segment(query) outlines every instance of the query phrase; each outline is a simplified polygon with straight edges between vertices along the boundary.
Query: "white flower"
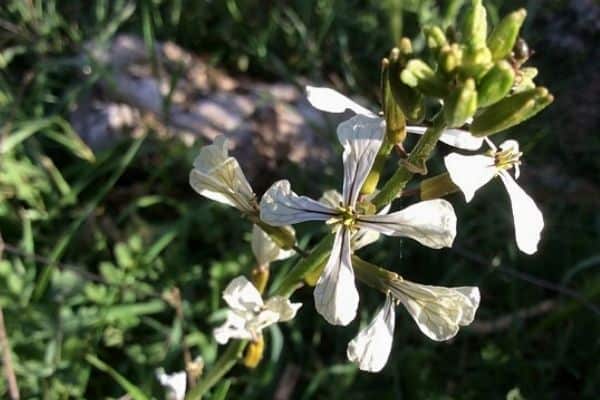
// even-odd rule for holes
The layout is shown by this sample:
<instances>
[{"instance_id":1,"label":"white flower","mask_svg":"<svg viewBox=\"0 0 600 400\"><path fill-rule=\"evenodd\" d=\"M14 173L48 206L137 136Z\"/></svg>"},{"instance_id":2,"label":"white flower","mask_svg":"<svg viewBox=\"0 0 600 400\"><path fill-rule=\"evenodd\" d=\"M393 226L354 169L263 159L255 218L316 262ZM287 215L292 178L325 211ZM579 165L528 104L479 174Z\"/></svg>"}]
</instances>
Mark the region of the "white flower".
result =
<instances>
[{"instance_id":1,"label":"white flower","mask_svg":"<svg viewBox=\"0 0 600 400\"><path fill-rule=\"evenodd\" d=\"M229 308L225 323L214 330L213 334L218 344L225 344L232 338L236 339L255 340L261 335L264 328L275 323L289 321L296 315L297 310L301 307L301 303L291 303L288 299L281 296L275 296L264 302L260 294L253 284L244 277L240 276L232 280L223 292L223 297Z\"/></svg>"},{"instance_id":2,"label":"white flower","mask_svg":"<svg viewBox=\"0 0 600 400\"><path fill-rule=\"evenodd\" d=\"M330 257L316 285L314 293L316 309L331 324L346 325L355 319L359 298L354 279L354 274L351 263L352 246L351 239L354 232L361 229L370 230L392 236L402 236L411 238L429 247L438 248L451 246L456 233L456 217L450 203L440 199L421 202L408 207L401 211L383 215L366 215L357 204L360 190L371 168L383 138L383 125L382 120L361 115L357 115L339 125L337 129L338 138L344 149L343 155L344 175L342 195L342 202L335 207L292 192L288 180L277 181L264 195L260 204L261 219L271 225L278 226L298 223L306 221L325 221L332 226L336 232Z\"/></svg>"},{"instance_id":3,"label":"white flower","mask_svg":"<svg viewBox=\"0 0 600 400\"><path fill-rule=\"evenodd\" d=\"M360 370L372 372L378 372L382 370L388 360L392 347L395 323L395 304L392 296L388 293L384 305L378 310L370 324L358 333L358 335L348 344L347 351L347 356L350 361L358 365Z\"/></svg>"},{"instance_id":4,"label":"white flower","mask_svg":"<svg viewBox=\"0 0 600 400\"><path fill-rule=\"evenodd\" d=\"M521 153L517 142L513 140L507 140L500 145L500 151L489 141L492 150L490 154L468 156L452 153L445 157L445 164L451 179L461 190L465 196L466 201L470 202L477 190L496 176L500 177L506 188L511 202L517 246L526 254L532 254L536 252L544 224L543 215L533 200L516 182L506 170L515 167L515 178L518 178Z\"/></svg>"},{"instance_id":5,"label":"white flower","mask_svg":"<svg viewBox=\"0 0 600 400\"><path fill-rule=\"evenodd\" d=\"M478 287L457 287L451 288L418 284L398 278L392 285L390 291L394 298L403 304L422 332L431 339L437 341L444 341L450 339L456 335L460 326L469 325L473 320L480 301L480 295Z\"/></svg>"},{"instance_id":6,"label":"white flower","mask_svg":"<svg viewBox=\"0 0 600 400\"><path fill-rule=\"evenodd\" d=\"M168 394L166 398L170 400L182 400L185 398L187 382L187 376L185 371L176 372L172 374L168 374L161 368L156 371L156 376L159 382L166 390Z\"/></svg>"},{"instance_id":7,"label":"white flower","mask_svg":"<svg viewBox=\"0 0 600 400\"><path fill-rule=\"evenodd\" d=\"M219 135L214 140L213 144L202 147L199 154L194 162L194 169L190 172L189 181L193 189L201 195L215 201L235 207L246 213L256 212L256 204L255 195L238 162L235 158L228 155L228 142L224 135Z\"/></svg>"},{"instance_id":8,"label":"white flower","mask_svg":"<svg viewBox=\"0 0 600 400\"><path fill-rule=\"evenodd\" d=\"M342 113L348 110L352 110L355 114L380 119L376 114L361 106L342 94L330 88L306 86L307 98L312 106L322 111L333 113ZM439 140L451 146L466 150L478 150L481 146L484 139L473 136L470 132L459 129L446 129L441 136ZM427 128L419 126L406 126L407 133L423 135Z\"/></svg>"},{"instance_id":9,"label":"white flower","mask_svg":"<svg viewBox=\"0 0 600 400\"><path fill-rule=\"evenodd\" d=\"M270 236L263 231L259 226L255 225L254 224L252 232L251 247L259 266L268 264L274 261L285 259L295 254L295 250L283 250L272 240ZM289 225L286 229L293 230Z\"/></svg>"}]
</instances>

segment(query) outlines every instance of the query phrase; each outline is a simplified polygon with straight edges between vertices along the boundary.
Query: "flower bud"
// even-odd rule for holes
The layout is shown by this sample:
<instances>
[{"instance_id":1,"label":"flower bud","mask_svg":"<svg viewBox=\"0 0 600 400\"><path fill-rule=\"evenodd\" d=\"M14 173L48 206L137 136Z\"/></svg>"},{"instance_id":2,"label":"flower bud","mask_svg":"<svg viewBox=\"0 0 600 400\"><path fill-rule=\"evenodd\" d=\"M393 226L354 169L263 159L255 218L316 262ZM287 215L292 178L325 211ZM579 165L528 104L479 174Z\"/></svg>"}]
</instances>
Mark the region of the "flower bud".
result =
<instances>
[{"instance_id":1,"label":"flower bud","mask_svg":"<svg viewBox=\"0 0 600 400\"><path fill-rule=\"evenodd\" d=\"M451 74L461 65L462 61L463 53L461 48L458 45L454 44L453 45L442 48L440 52L438 61L441 69L447 74Z\"/></svg>"},{"instance_id":2,"label":"flower bud","mask_svg":"<svg viewBox=\"0 0 600 400\"><path fill-rule=\"evenodd\" d=\"M487 107L503 99L511 90L515 77L515 73L511 65L506 60L500 60L483 76L478 86L478 103L479 107Z\"/></svg>"},{"instance_id":3,"label":"flower bud","mask_svg":"<svg viewBox=\"0 0 600 400\"><path fill-rule=\"evenodd\" d=\"M546 88L540 87L528 90L509 96L487 108L480 114L475 117L470 129L472 134L479 137L486 136L505 130L522 122L538 113L553 101L553 97Z\"/></svg>"},{"instance_id":4,"label":"flower bud","mask_svg":"<svg viewBox=\"0 0 600 400\"><path fill-rule=\"evenodd\" d=\"M438 26L424 27L424 31L427 41L427 45L430 49L435 50L439 50L446 46L447 46L448 42L445 34L442 29Z\"/></svg>"},{"instance_id":5,"label":"flower bud","mask_svg":"<svg viewBox=\"0 0 600 400\"><path fill-rule=\"evenodd\" d=\"M389 88L393 98L398 107L402 110L406 119L414 123L422 121L425 113L424 100L423 96L414 89L402 82L400 78L401 70L401 49L394 48L390 55L390 63L388 69L388 78Z\"/></svg>"},{"instance_id":6,"label":"flower bud","mask_svg":"<svg viewBox=\"0 0 600 400\"><path fill-rule=\"evenodd\" d=\"M460 190L453 182L450 177L448 173L444 173L439 175L423 180L420 185L420 199L424 201L443 197L449 194L456 192Z\"/></svg>"},{"instance_id":7,"label":"flower bud","mask_svg":"<svg viewBox=\"0 0 600 400\"><path fill-rule=\"evenodd\" d=\"M471 7L468 8L463 22L462 29L463 40L466 44L475 48L479 48L485 46L487 34L487 15L485 7L482 4L482 0L472 0Z\"/></svg>"},{"instance_id":8,"label":"flower bud","mask_svg":"<svg viewBox=\"0 0 600 400\"><path fill-rule=\"evenodd\" d=\"M512 89L514 93L516 93L535 88L534 78L537 76L538 72L537 68L531 67L525 67L527 68L522 68L518 71L516 76L514 85Z\"/></svg>"},{"instance_id":9,"label":"flower bud","mask_svg":"<svg viewBox=\"0 0 600 400\"><path fill-rule=\"evenodd\" d=\"M402 71L400 75L401 80L407 85L420 91L425 95L435 97L444 97L447 93L447 88L444 81L425 62L419 59L413 59L408 62L406 66Z\"/></svg>"},{"instance_id":10,"label":"flower bud","mask_svg":"<svg viewBox=\"0 0 600 400\"><path fill-rule=\"evenodd\" d=\"M295 231L285 226L277 227L269 225L262 221L257 219L251 221L258 225L264 232L268 234L278 247L285 250L288 250L293 248L296 242Z\"/></svg>"},{"instance_id":11,"label":"flower bud","mask_svg":"<svg viewBox=\"0 0 600 400\"><path fill-rule=\"evenodd\" d=\"M254 268L251 272L251 280L254 285L261 294L264 293L269 277L270 273L268 264L264 265L260 265Z\"/></svg>"},{"instance_id":12,"label":"flower bud","mask_svg":"<svg viewBox=\"0 0 600 400\"><path fill-rule=\"evenodd\" d=\"M246 349L243 361L243 363L246 367L251 369L256 368L262 359L264 350L264 337L261 335L255 340L249 343Z\"/></svg>"},{"instance_id":13,"label":"flower bud","mask_svg":"<svg viewBox=\"0 0 600 400\"><path fill-rule=\"evenodd\" d=\"M496 60L502 59L509 55L515 44L519 32L527 14L525 9L520 9L505 16L494 29L487 40L487 44L492 54L493 59Z\"/></svg>"},{"instance_id":14,"label":"flower bud","mask_svg":"<svg viewBox=\"0 0 600 400\"><path fill-rule=\"evenodd\" d=\"M469 77L473 77L479 80L492 66L492 58L490 50L485 45L482 47L465 46L463 53L462 62L460 68L461 75L466 78Z\"/></svg>"},{"instance_id":15,"label":"flower bud","mask_svg":"<svg viewBox=\"0 0 600 400\"><path fill-rule=\"evenodd\" d=\"M475 81L470 77L463 85L458 87L453 90L445 101L444 106L444 114L447 126L451 128L463 125L466 121L468 119L474 115L477 109L477 92L475 86Z\"/></svg>"},{"instance_id":16,"label":"flower bud","mask_svg":"<svg viewBox=\"0 0 600 400\"><path fill-rule=\"evenodd\" d=\"M406 120L403 112L395 100L391 90L389 79L389 66L384 66L383 75L384 82L383 95L383 102L384 114L386 122L386 133L387 141L393 144L402 143L406 136Z\"/></svg>"}]
</instances>

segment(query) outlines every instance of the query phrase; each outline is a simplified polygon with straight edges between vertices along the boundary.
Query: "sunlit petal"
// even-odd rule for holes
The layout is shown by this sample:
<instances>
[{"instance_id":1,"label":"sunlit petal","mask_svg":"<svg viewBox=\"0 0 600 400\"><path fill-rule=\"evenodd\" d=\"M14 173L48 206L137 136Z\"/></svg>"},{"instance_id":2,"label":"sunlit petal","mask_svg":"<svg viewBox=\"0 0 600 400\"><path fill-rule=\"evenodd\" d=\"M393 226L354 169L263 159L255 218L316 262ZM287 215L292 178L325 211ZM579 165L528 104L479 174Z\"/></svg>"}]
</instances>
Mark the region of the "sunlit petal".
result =
<instances>
[{"instance_id":1,"label":"sunlit petal","mask_svg":"<svg viewBox=\"0 0 600 400\"><path fill-rule=\"evenodd\" d=\"M355 318L359 301L359 295L356 287L354 274L351 263L350 232L346 229L342 228L336 234L332 248L332 252L322 273L315 287L314 292L315 307L320 314L330 323L334 325L347 325Z\"/></svg>"},{"instance_id":2,"label":"sunlit petal","mask_svg":"<svg viewBox=\"0 0 600 400\"><path fill-rule=\"evenodd\" d=\"M347 355L348 359L358 365L359 369L371 372L378 372L382 370L388 360L392 347L395 322L395 305L392 296L388 295L384 304L377 312L373 319L367 327L360 331L356 337L348 344L347 351Z\"/></svg>"},{"instance_id":3,"label":"sunlit petal","mask_svg":"<svg viewBox=\"0 0 600 400\"><path fill-rule=\"evenodd\" d=\"M222 296L223 298L231 309L242 311L256 311L263 306L263 301L260 294L254 285L243 276L239 276L231 281L225 289Z\"/></svg>"},{"instance_id":4,"label":"sunlit petal","mask_svg":"<svg viewBox=\"0 0 600 400\"><path fill-rule=\"evenodd\" d=\"M373 230L389 236L409 237L428 247L433 248L451 247L456 235L456 217L453 207L448 201L441 199L435 199L417 203L397 212L384 215L358 216L358 227Z\"/></svg>"},{"instance_id":5,"label":"sunlit petal","mask_svg":"<svg viewBox=\"0 0 600 400\"><path fill-rule=\"evenodd\" d=\"M260 218L268 224L276 226L289 225L301 222L310 221L325 221L337 214L336 210L305 196L299 196L291 190L289 181L285 180L280 180L272 185L270 189L263 195L260 205Z\"/></svg>"},{"instance_id":6,"label":"sunlit petal","mask_svg":"<svg viewBox=\"0 0 600 400\"><path fill-rule=\"evenodd\" d=\"M384 134L384 124L382 120L366 117L362 115L358 115L338 125L337 132L338 138L344 149L343 156L344 172L343 195L344 205L354 207L363 184L369 173L382 142Z\"/></svg>"},{"instance_id":7,"label":"sunlit petal","mask_svg":"<svg viewBox=\"0 0 600 400\"><path fill-rule=\"evenodd\" d=\"M448 145L465 150L478 150L481 146L483 142L483 138L479 138L474 136L468 131L460 129L445 129L439 139L439 140ZM426 127L418 126L407 126L407 132L416 134L423 135L427 129Z\"/></svg>"},{"instance_id":8,"label":"sunlit petal","mask_svg":"<svg viewBox=\"0 0 600 400\"><path fill-rule=\"evenodd\" d=\"M254 224L252 232L251 247L254 255L259 265L263 265L277 260L281 260L290 257L295 254L295 250L283 250L273 241L269 235L264 232L261 228ZM286 229L293 230L289 225Z\"/></svg>"},{"instance_id":9,"label":"sunlit petal","mask_svg":"<svg viewBox=\"0 0 600 400\"><path fill-rule=\"evenodd\" d=\"M301 303L291 303L289 299L285 297L279 296L274 296L268 300L265 304L265 309L273 312L278 315L278 321L284 322L290 320L294 318L298 310L302 305Z\"/></svg>"},{"instance_id":10,"label":"sunlit petal","mask_svg":"<svg viewBox=\"0 0 600 400\"><path fill-rule=\"evenodd\" d=\"M445 165L452 181L460 188L464 195L467 202L471 201L476 191L492 179L496 174L496 169L493 157L482 155L465 156L456 153L452 153L444 158Z\"/></svg>"},{"instance_id":11,"label":"sunlit petal","mask_svg":"<svg viewBox=\"0 0 600 400\"><path fill-rule=\"evenodd\" d=\"M537 250L544 224L543 215L533 200L516 182L505 170L499 173L510 197L514 221L516 241L520 250L527 254L534 254Z\"/></svg>"},{"instance_id":12,"label":"sunlit petal","mask_svg":"<svg viewBox=\"0 0 600 400\"><path fill-rule=\"evenodd\" d=\"M231 309L227 311L227 317L225 322L220 326L213 330L213 335L218 344L226 344L231 338L236 339L249 340L254 338L254 334L247 326L249 321L252 321L252 313L241 312Z\"/></svg>"},{"instance_id":13,"label":"sunlit petal","mask_svg":"<svg viewBox=\"0 0 600 400\"><path fill-rule=\"evenodd\" d=\"M166 399L171 400L182 400L185 398L187 383L187 376L185 371L182 371L171 374L167 374L164 370L161 369L156 372L156 376L160 384L165 388L168 393Z\"/></svg>"},{"instance_id":14,"label":"sunlit petal","mask_svg":"<svg viewBox=\"0 0 600 400\"><path fill-rule=\"evenodd\" d=\"M351 110L357 114L372 117L377 117L374 113L356 103L352 100L338 92L332 89L323 87L317 87L307 86L306 89L308 102L309 101L312 106L322 111L333 113L342 113L347 110Z\"/></svg>"},{"instance_id":15,"label":"sunlit petal","mask_svg":"<svg viewBox=\"0 0 600 400\"><path fill-rule=\"evenodd\" d=\"M480 302L480 292L478 287L455 287L451 289L458 291L463 294L469 304L465 304L462 308L463 312L461 319L458 323L462 326L466 326L472 323L475 317L475 314L479 306Z\"/></svg>"}]
</instances>

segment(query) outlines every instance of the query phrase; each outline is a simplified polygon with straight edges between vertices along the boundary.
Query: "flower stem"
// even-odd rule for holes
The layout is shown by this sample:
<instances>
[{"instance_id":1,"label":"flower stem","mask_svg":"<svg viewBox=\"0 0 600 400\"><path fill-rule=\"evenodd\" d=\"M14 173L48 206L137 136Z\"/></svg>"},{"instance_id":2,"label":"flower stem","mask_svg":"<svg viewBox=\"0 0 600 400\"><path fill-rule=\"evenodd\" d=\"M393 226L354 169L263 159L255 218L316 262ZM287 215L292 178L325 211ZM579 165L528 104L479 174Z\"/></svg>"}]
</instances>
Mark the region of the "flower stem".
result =
<instances>
[{"instance_id":1,"label":"flower stem","mask_svg":"<svg viewBox=\"0 0 600 400\"><path fill-rule=\"evenodd\" d=\"M378 209L393 201L403 190L416 171L420 171L426 174L426 163L435 147L435 146L445 127L444 114L442 109L436 116L433 121L433 125L427 129L425 133L419 140L411 152L407 160L398 168L394 174L385 184L381 190L374 198L372 202Z\"/></svg>"},{"instance_id":2,"label":"flower stem","mask_svg":"<svg viewBox=\"0 0 600 400\"><path fill-rule=\"evenodd\" d=\"M237 362L248 342L244 340L238 340L230 342L225 351L217 362L213 367L186 396L185 400L200 400L204 394L220 381L220 380Z\"/></svg>"}]
</instances>

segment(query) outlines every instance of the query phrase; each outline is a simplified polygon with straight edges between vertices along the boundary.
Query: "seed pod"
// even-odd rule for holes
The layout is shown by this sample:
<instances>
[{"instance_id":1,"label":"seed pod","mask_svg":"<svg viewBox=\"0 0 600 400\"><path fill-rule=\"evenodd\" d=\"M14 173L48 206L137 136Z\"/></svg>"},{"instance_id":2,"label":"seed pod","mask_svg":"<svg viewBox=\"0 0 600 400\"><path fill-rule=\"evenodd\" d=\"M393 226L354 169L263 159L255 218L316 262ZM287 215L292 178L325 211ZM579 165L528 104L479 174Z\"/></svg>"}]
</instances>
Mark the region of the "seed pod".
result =
<instances>
[{"instance_id":1,"label":"seed pod","mask_svg":"<svg viewBox=\"0 0 600 400\"><path fill-rule=\"evenodd\" d=\"M499 101L509 93L513 84L515 77L515 73L511 65L506 60L501 60L496 63L482 78L478 86L478 103L479 107L487 107Z\"/></svg>"},{"instance_id":2,"label":"seed pod","mask_svg":"<svg viewBox=\"0 0 600 400\"><path fill-rule=\"evenodd\" d=\"M482 0L472 0L472 4L467 10L462 27L462 36L464 43L475 48L479 48L485 46L487 34L487 15L485 7L482 4Z\"/></svg>"},{"instance_id":3,"label":"seed pod","mask_svg":"<svg viewBox=\"0 0 600 400\"><path fill-rule=\"evenodd\" d=\"M388 69L388 78L389 88L392 95L393 99L402 111L406 119L414 123L422 122L425 114L424 98L421 94L401 81L400 76L401 72L400 49L393 49L390 55L390 63Z\"/></svg>"},{"instance_id":4,"label":"seed pod","mask_svg":"<svg viewBox=\"0 0 600 400\"><path fill-rule=\"evenodd\" d=\"M435 97L443 98L447 93L447 87L444 80L439 76L423 61L419 59L413 59L408 62L405 68L401 72L400 77L403 82L410 87L415 88L425 95Z\"/></svg>"},{"instance_id":5,"label":"seed pod","mask_svg":"<svg viewBox=\"0 0 600 400\"><path fill-rule=\"evenodd\" d=\"M475 81L470 77L462 86L455 88L444 102L444 114L447 126L451 128L463 125L468 119L474 115L477 109L477 99L478 95L475 85Z\"/></svg>"},{"instance_id":6,"label":"seed pod","mask_svg":"<svg viewBox=\"0 0 600 400\"><path fill-rule=\"evenodd\" d=\"M438 26L430 26L424 28L424 32L427 40L427 45L430 49L435 50L439 50L448 44L446 37L442 29Z\"/></svg>"},{"instance_id":7,"label":"seed pod","mask_svg":"<svg viewBox=\"0 0 600 400\"><path fill-rule=\"evenodd\" d=\"M508 97L487 108L480 114L475 117L471 125L470 130L473 135L479 137L487 136L507 129L518 124L535 115L547 106L553 101L553 97L546 88L540 87L521 92Z\"/></svg>"},{"instance_id":8,"label":"seed pod","mask_svg":"<svg viewBox=\"0 0 600 400\"><path fill-rule=\"evenodd\" d=\"M520 9L509 14L502 19L494 29L487 40L487 44L492 54L494 60L502 59L509 55L514 46L518 36L519 32L527 14L525 9Z\"/></svg>"}]
</instances>

